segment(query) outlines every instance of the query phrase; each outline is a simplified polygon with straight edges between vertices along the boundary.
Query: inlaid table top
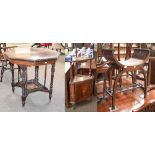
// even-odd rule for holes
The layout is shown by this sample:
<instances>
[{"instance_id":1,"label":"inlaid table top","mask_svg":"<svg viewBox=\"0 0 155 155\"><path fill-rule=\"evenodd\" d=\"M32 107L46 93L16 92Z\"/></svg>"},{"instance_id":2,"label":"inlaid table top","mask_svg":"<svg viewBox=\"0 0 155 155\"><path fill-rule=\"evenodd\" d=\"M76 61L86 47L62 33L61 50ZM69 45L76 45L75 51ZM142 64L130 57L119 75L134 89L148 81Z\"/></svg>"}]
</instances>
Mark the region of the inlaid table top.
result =
<instances>
[{"instance_id":1,"label":"inlaid table top","mask_svg":"<svg viewBox=\"0 0 155 155\"><path fill-rule=\"evenodd\" d=\"M21 65L42 65L46 63L46 64L50 64L54 62L52 61L56 61L59 55L60 54L56 51L50 50L52 49L40 48L16 48L14 49L9 49L5 52L4 53L5 58L8 59L11 63Z\"/></svg>"}]
</instances>

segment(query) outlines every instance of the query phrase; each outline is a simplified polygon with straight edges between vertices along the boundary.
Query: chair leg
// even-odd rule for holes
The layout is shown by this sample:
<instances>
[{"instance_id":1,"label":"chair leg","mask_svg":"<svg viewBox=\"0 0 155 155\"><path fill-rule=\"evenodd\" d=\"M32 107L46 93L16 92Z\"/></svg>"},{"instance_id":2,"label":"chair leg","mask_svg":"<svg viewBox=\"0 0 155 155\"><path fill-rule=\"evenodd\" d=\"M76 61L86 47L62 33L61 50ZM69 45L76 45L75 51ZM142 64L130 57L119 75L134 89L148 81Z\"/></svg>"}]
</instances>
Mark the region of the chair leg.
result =
<instances>
[{"instance_id":1,"label":"chair leg","mask_svg":"<svg viewBox=\"0 0 155 155\"><path fill-rule=\"evenodd\" d=\"M2 65L1 74L0 82L2 82L4 71L5 67L3 66L5 65L4 62L5 61L2 61Z\"/></svg>"},{"instance_id":2,"label":"chair leg","mask_svg":"<svg viewBox=\"0 0 155 155\"><path fill-rule=\"evenodd\" d=\"M104 74L103 77L103 92L102 103L105 103L106 97L106 88L107 90L106 81L106 74Z\"/></svg>"},{"instance_id":3,"label":"chair leg","mask_svg":"<svg viewBox=\"0 0 155 155\"><path fill-rule=\"evenodd\" d=\"M147 95L147 80L146 73L144 69L142 69L142 73L144 78L144 99Z\"/></svg>"},{"instance_id":4,"label":"chair leg","mask_svg":"<svg viewBox=\"0 0 155 155\"><path fill-rule=\"evenodd\" d=\"M18 82L20 81L21 73L21 69L19 65L18 67Z\"/></svg>"},{"instance_id":5,"label":"chair leg","mask_svg":"<svg viewBox=\"0 0 155 155\"><path fill-rule=\"evenodd\" d=\"M111 105L113 111L115 108L115 104L116 92L117 84L121 77L124 72L127 72L123 69L124 70L120 71L116 77L115 81L114 82L113 88L112 99L112 107Z\"/></svg>"},{"instance_id":6,"label":"chair leg","mask_svg":"<svg viewBox=\"0 0 155 155\"><path fill-rule=\"evenodd\" d=\"M133 86L136 82L136 72L135 71L131 71L132 83ZM133 92L135 90L134 85L132 91Z\"/></svg>"}]
</instances>

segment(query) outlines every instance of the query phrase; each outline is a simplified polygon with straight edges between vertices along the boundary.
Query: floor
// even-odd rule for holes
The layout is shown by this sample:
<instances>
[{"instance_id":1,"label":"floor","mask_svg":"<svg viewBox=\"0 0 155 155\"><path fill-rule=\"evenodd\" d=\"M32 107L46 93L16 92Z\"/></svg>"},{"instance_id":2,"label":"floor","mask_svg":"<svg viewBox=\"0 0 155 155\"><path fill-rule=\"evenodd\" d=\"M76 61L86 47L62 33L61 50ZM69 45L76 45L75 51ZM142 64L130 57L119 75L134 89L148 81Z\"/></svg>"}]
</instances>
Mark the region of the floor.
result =
<instances>
[{"instance_id":1,"label":"floor","mask_svg":"<svg viewBox=\"0 0 155 155\"><path fill-rule=\"evenodd\" d=\"M94 96L91 101L84 101L80 103L75 104L74 106L70 108L66 108L66 112L97 112L97 105L96 96Z\"/></svg>"},{"instance_id":2,"label":"floor","mask_svg":"<svg viewBox=\"0 0 155 155\"><path fill-rule=\"evenodd\" d=\"M115 112L130 112L134 109L136 109L140 107L144 104L149 104L147 103L155 101L155 89L150 91L147 93L147 97L145 99L143 98L144 94L141 88L137 88L132 92L131 90L129 91L118 93L116 95L116 99L115 110L112 111ZM99 102L97 106L97 111L100 112L107 112L111 111L110 106L111 108L111 98L109 97L105 100L107 101ZM126 79L125 83L129 83L130 79Z\"/></svg>"},{"instance_id":3,"label":"floor","mask_svg":"<svg viewBox=\"0 0 155 155\"><path fill-rule=\"evenodd\" d=\"M53 93L51 101L49 101L48 93L40 92L33 93L27 96L25 107L22 107L21 100L21 88L15 88L15 93L12 92L11 87L11 74L10 70L5 71L3 81L4 82L0 83L0 111L17 112L64 112L65 110L64 97L65 99L65 89L64 82L65 84L64 73L64 55L60 55L58 60L56 64L54 79ZM39 76L40 82L43 82L44 72L44 66L41 66L39 72ZM35 76L34 75L34 68L32 67L28 69L28 78L30 79ZM48 72L47 81L47 86L49 86L50 78L49 73L50 75L50 66L48 66L48 69L47 74ZM17 76L17 72L14 73L16 73L15 75Z\"/></svg>"}]
</instances>

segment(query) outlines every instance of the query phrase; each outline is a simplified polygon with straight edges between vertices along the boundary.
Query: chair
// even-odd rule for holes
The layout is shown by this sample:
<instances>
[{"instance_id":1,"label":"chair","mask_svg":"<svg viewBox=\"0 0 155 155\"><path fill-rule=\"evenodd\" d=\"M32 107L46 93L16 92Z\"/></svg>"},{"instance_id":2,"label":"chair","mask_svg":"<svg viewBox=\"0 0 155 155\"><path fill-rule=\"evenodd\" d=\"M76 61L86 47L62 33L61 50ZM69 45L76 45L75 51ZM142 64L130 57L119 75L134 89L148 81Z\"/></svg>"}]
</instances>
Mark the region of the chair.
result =
<instances>
[{"instance_id":1,"label":"chair","mask_svg":"<svg viewBox=\"0 0 155 155\"><path fill-rule=\"evenodd\" d=\"M105 74L109 67L109 60L108 62L105 58L105 55L103 51L103 45L102 43L98 43L97 46L96 63L97 61L96 66L96 79L95 77L96 90L98 101L96 102L100 103L101 103L101 102L104 98L104 86L103 79L105 76Z\"/></svg>"},{"instance_id":2,"label":"chair","mask_svg":"<svg viewBox=\"0 0 155 155\"><path fill-rule=\"evenodd\" d=\"M8 50L12 50L18 46L14 46L6 47L6 43L0 43L0 60L2 64L0 67L1 67L1 71L0 82L2 82L3 76L5 70L11 70L10 66L8 68L8 65L10 65L10 63L8 60L7 61L3 55L4 52ZM19 78L20 72L20 68L18 65L18 80Z\"/></svg>"},{"instance_id":3,"label":"chair","mask_svg":"<svg viewBox=\"0 0 155 155\"><path fill-rule=\"evenodd\" d=\"M119 61L118 61L115 57L111 49L111 52L109 52L111 61L111 65L109 69L110 70L117 69L118 71L118 72L115 77L113 86L112 87L110 82L110 89L106 87L106 81L105 84L105 92L109 94L112 98L112 103L111 107L113 111L115 108L115 103L116 93L128 90L133 90L138 87L139 87L143 88L144 92L144 98L146 97L147 93L147 79L146 74L147 74L145 70L144 69L145 64L147 61L149 57L150 51L147 49L140 49L136 48L138 49L134 49L134 52L130 59ZM126 73L127 73L130 72L132 73L128 75L131 75L132 79L132 87L123 89L121 87L122 87L121 78L125 72ZM142 83L137 83L136 78L136 74L135 76L136 71L141 71L142 74L144 78L144 85L140 84ZM120 87L121 88L117 89L118 85L118 82L120 82Z\"/></svg>"}]
</instances>

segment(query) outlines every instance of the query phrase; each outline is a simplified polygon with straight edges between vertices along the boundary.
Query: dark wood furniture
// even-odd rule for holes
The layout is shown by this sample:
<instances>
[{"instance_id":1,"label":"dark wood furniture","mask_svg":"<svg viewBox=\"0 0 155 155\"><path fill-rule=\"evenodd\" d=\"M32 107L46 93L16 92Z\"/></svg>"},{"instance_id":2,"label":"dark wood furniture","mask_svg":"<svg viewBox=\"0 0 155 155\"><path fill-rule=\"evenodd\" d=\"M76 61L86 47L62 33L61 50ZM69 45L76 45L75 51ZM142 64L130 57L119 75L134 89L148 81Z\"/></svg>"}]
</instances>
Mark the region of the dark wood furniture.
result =
<instances>
[{"instance_id":1,"label":"dark wood furniture","mask_svg":"<svg viewBox=\"0 0 155 155\"><path fill-rule=\"evenodd\" d=\"M5 70L10 70L10 65L9 67L10 64L8 60L4 58L4 54L6 50L10 49L10 50L15 48L18 46L14 46L6 47L6 43L0 43L0 55L1 67L0 65L1 69L0 82L2 82L3 76ZM20 69L18 66L18 76L20 73ZM19 76L18 77L19 79Z\"/></svg>"},{"instance_id":2,"label":"dark wood furniture","mask_svg":"<svg viewBox=\"0 0 155 155\"><path fill-rule=\"evenodd\" d=\"M148 85L153 84L155 84L155 57L149 57L148 70Z\"/></svg>"},{"instance_id":3,"label":"dark wood furniture","mask_svg":"<svg viewBox=\"0 0 155 155\"><path fill-rule=\"evenodd\" d=\"M132 112L155 112L155 102L153 101L154 102L150 102L146 104L145 104L142 106L136 109L133 109Z\"/></svg>"},{"instance_id":4,"label":"dark wood furniture","mask_svg":"<svg viewBox=\"0 0 155 155\"><path fill-rule=\"evenodd\" d=\"M108 88L106 86L106 80L105 83L105 92L111 96L112 98L112 102L111 109L114 110L115 108L115 103L116 93L137 88L138 87L139 87L143 88L144 92L144 98L146 97L147 91L147 81L146 70L145 72L144 67L149 57L149 55L150 51L147 49L134 49L134 52L131 58L127 59L128 60L118 61L112 53L114 61L113 62L110 69L113 68L111 69L115 68L118 69L119 72L118 72L114 81L114 83L112 87ZM126 74L127 72L131 72L132 82L132 87L130 87L122 89L121 77L122 77L124 73ZM142 74L144 78L144 87L141 83L137 83L136 80L136 74L135 76L136 71L141 71ZM118 85L119 81L121 83Z\"/></svg>"},{"instance_id":5,"label":"dark wood furniture","mask_svg":"<svg viewBox=\"0 0 155 155\"><path fill-rule=\"evenodd\" d=\"M91 63L92 59L91 58L77 57L70 62L70 64L73 68L70 70L70 74L69 89L69 97L70 97L69 101L71 105L73 105L80 102L91 99L91 98L93 94L93 81L94 77L92 76L91 69ZM89 74L87 75L79 74L78 71L78 66L83 63L88 62L86 61L90 61L90 63Z\"/></svg>"},{"instance_id":6,"label":"dark wood furniture","mask_svg":"<svg viewBox=\"0 0 155 155\"><path fill-rule=\"evenodd\" d=\"M72 72L73 65L71 66L70 62L65 62L65 105L66 107L70 107L70 103L69 102L70 98L70 94L69 91L70 93L69 88L70 74L71 70Z\"/></svg>"},{"instance_id":7,"label":"dark wood furniture","mask_svg":"<svg viewBox=\"0 0 155 155\"><path fill-rule=\"evenodd\" d=\"M22 104L24 107L26 98L28 95L29 94L38 91L48 92L49 94L49 99L51 100L53 88L53 83L55 68L55 64L57 59L59 55L56 51L48 50L50 49L40 48L17 48L13 50L7 49L7 50L4 54L5 58L10 62L12 74L12 91L14 92L16 86L22 88ZM23 80L18 79L18 82L15 83L14 74L14 64L19 65L21 69L21 79ZM44 84L39 83L39 66L41 65L45 65L45 71ZM49 90L46 86L46 81L47 65L50 64L51 66L51 78L50 87ZM28 80L27 71L27 67L29 67L30 66L35 66L35 78L31 80Z\"/></svg>"}]
</instances>

